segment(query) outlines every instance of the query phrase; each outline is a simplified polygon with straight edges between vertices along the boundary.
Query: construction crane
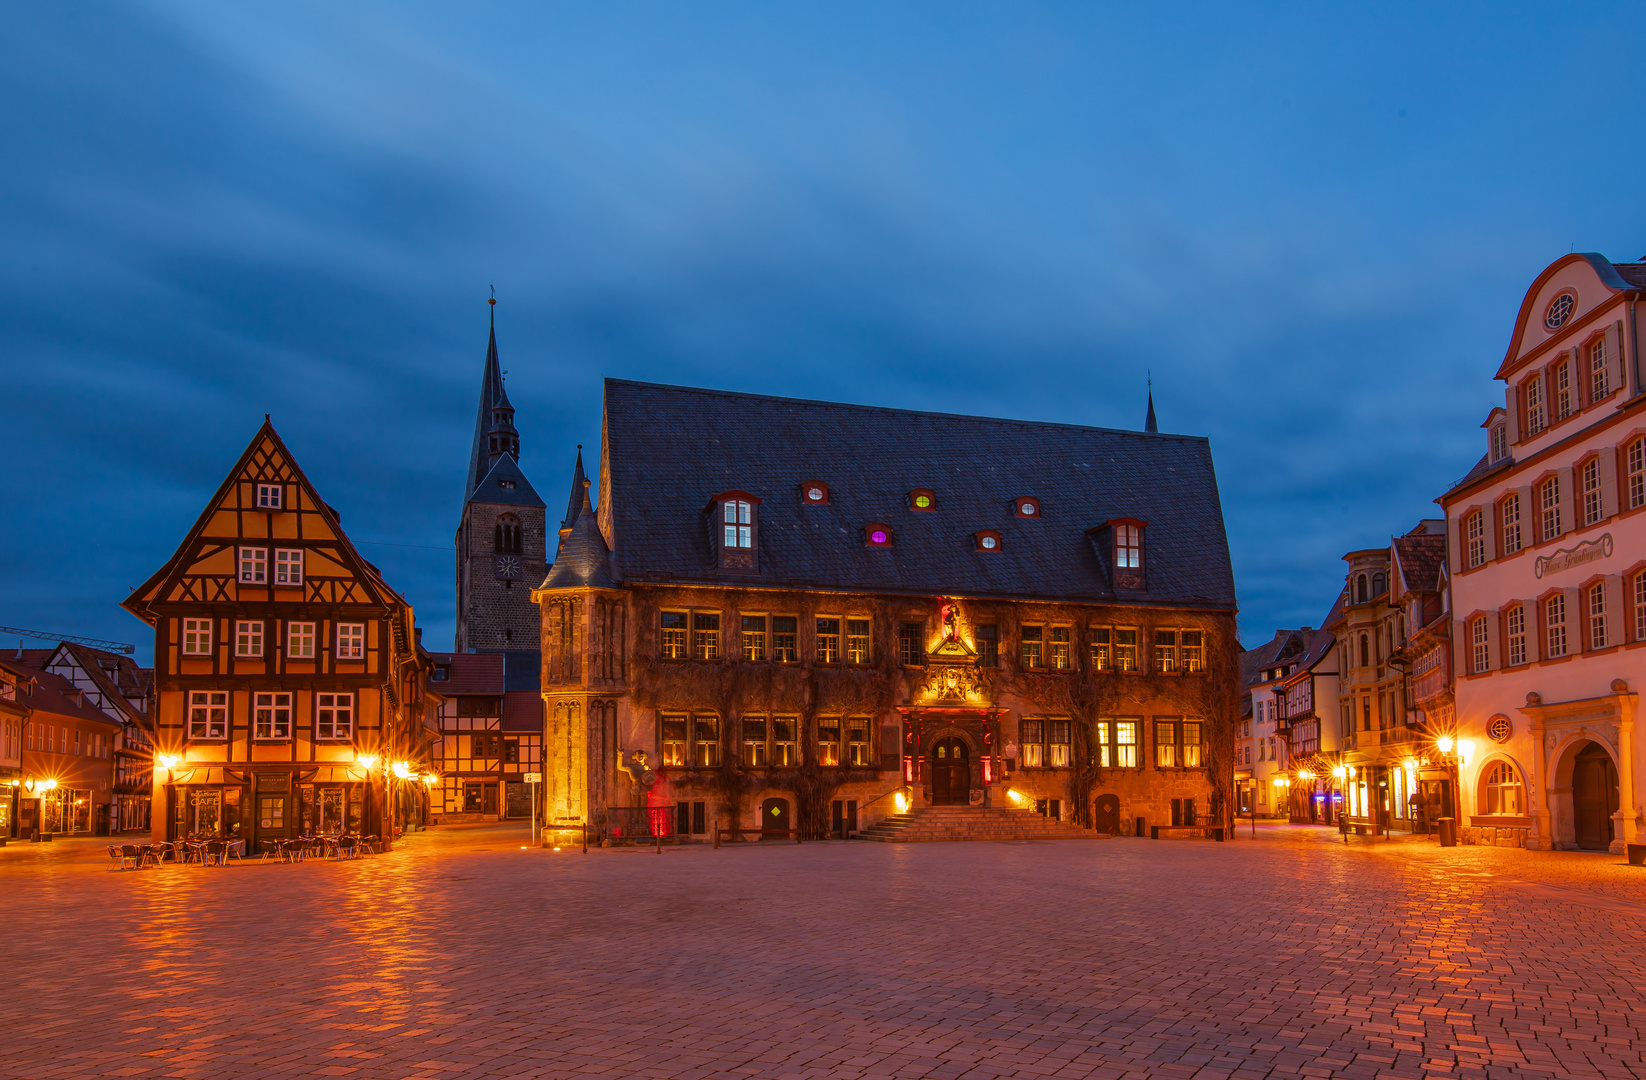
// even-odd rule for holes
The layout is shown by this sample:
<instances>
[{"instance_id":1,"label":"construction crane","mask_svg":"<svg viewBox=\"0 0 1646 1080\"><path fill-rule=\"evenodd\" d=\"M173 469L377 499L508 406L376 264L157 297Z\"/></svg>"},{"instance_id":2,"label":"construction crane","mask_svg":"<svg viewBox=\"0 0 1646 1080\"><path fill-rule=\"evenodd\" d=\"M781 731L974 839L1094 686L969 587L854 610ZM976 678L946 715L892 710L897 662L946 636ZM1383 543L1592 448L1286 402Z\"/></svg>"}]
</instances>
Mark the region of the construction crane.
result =
<instances>
[{"instance_id":1,"label":"construction crane","mask_svg":"<svg viewBox=\"0 0 1646 1080\"><path fill-rule=\"evenodd\" d=\"M0 626L0 634L14 635L42 640L71 642L106 651L123 653L129 655L135 653L135 646L130 644L80 636L35 631L12 627Z\"/></svg>"}]
</instances>

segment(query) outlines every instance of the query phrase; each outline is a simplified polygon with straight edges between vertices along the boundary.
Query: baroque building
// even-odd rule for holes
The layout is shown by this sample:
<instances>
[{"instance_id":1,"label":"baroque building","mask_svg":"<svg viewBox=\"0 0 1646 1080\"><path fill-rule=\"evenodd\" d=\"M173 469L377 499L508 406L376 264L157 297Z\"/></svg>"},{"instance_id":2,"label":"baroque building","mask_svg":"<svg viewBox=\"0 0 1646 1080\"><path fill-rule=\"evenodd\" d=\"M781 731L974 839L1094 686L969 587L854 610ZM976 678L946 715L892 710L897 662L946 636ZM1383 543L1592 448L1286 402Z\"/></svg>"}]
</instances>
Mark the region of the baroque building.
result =
<instances>
[{"instance_id":1,"label":"baroque building","mask_svg":"<svg viewBox=\"0 0 1646 1080\"><path fill-rule=\"evenodd\" d=\"M933 806L1026 811L1111 833L1229 826L1233 811L1233 727L1240 697L1232 574L1209 444L1202 438L916 412L606 380L598 488L576 475L555 561L533 596L541 609L545 822L587 822L605 835L657 831L705 837L716 827L841 836Z\"/></svg>"},{"instance_id":2,"label":"baroque building","mask_svg":"<svg viewBox=\"0 0 1646 1080\"><path fill-rule=\"evenodd\" d=\"M154 747L152 835L158 842L202 835L240 838L252 853L268 843L314 832L350 832L388 836L422 804L420 772L433 733L424 728L426 656L420 648L412 609L350 542L335 510L324 501L266 419L174 552L122 605L154 629Z\"/></svg>"},{"instance_id":3,"label":"baroque building","mask_svg":"<svg viewBox=\"0 0 1646 1080\"><path fill-rule=\"evenodd\" d=\"M1640 685L1646 677L1646 389L1642 382L1638 321L1646 294L1646 262L1614 264L1599 254L1562 256L1537 276L1524 296L1496 377L1504 386L1504 405L1491 409L1482 425L1487 445L1476 466L1441 497L1449 538L1455 709L1454 760L1466 839L1531 847L1621 851L1640 837L1645 792L1641 738L1634 728Z\"/></svg>"}]
</instances>

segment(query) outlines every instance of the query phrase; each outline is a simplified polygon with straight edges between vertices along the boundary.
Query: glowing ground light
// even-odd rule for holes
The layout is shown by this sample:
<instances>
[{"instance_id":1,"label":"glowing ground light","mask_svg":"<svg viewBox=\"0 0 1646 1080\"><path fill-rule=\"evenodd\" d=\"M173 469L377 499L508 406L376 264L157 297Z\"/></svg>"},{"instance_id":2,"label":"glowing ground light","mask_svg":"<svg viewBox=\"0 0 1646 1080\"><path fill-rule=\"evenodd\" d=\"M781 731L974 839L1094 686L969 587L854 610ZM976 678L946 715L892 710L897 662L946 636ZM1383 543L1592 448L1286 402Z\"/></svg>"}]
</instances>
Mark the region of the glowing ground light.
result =
<instances>
[{"instance_id":1,"label":"glowing ground light","mask_svg":"<svg viewBox=\"0 0 1646 1080\"><path fill-rule=\"evenodd\" d=\"M557 852L561 851L561 848L557 847L556 847L552 849L552 851Z\"/></svg>"},{"instance_id":2,"label":"glowing ground light","mask_svg":"<svg viewBox=\"0 0 1646 1080\"><path fill-rule=\"evenodd\" d=\"M881 530L876 530L870 533L871 541L876 544L886 544L888 537L886 532Z\"/></svg>"}]
</instances>

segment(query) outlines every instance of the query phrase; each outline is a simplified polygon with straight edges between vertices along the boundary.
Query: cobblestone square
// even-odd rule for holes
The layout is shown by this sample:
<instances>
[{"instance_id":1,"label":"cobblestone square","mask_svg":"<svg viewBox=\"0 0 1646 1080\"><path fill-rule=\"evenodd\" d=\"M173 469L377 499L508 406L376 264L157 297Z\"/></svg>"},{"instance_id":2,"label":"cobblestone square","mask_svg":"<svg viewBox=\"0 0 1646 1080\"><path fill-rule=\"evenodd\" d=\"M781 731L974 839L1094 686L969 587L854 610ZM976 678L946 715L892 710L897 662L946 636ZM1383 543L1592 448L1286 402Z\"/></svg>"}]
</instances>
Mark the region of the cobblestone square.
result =
<instances>
[{"instance_id":1,"label":"cobblestone square","mask_svg":"<svg viewBox=\"0 0 1646 1080\"><path fill-rule=\"evenodd\" d=\"M419 833L391 853L357 861L111 872L89 845L14 845L2 850L5 1077L363 1077L941 1078L1643 1076L1646 872L1615 856L1433 846L1416 840L1343 844L1322 830L1270 826L1230 844L1134 840L904 845L841 843L590 852L526 850L523 830L489 827Z\"/></svg>"}]
</instances>

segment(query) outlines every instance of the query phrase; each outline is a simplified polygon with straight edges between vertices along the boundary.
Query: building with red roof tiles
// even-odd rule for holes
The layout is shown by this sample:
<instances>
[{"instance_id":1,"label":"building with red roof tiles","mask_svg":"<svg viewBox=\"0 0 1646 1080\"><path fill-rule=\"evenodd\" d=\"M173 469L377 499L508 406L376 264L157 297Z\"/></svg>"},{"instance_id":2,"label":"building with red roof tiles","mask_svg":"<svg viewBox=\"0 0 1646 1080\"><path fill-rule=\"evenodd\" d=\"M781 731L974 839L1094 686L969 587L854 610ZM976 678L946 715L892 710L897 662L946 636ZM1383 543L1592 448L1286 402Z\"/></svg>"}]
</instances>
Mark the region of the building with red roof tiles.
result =
<instances>
[{"instance_id":1,"label":"building with red roof tiles","mask_svg":"<svg viewBox=\"0 0 1646 1080\"><path fill-rule=\"evenodd\" d=\"M110 830L110 810L114 804L115 756L124 725L95 707L84 692L59 675L27 667L13 660L0 659L0 736L7 745L2 759L8 772L16 771L8 780L5 813L7 837L31 841L45 835L71 834L106 835Z\"/></svg>"},{"instance_id":2,"label":"building with red roof tiles","mask_svg":"<svg viewBox=\"0 0 1646 1080\"><path fill-rule=\"evenodd\" d=\"M509 690L506 681L506 653L433 653L430 657L433 666L432 683L444 699L439 710L440 738L433 751L434 768L441 779L432 792L431 816L436 825L531 818L534 798L530 776L536 776L541 768L542 700L537 690Z\"/></svg>"}]
</instances>

